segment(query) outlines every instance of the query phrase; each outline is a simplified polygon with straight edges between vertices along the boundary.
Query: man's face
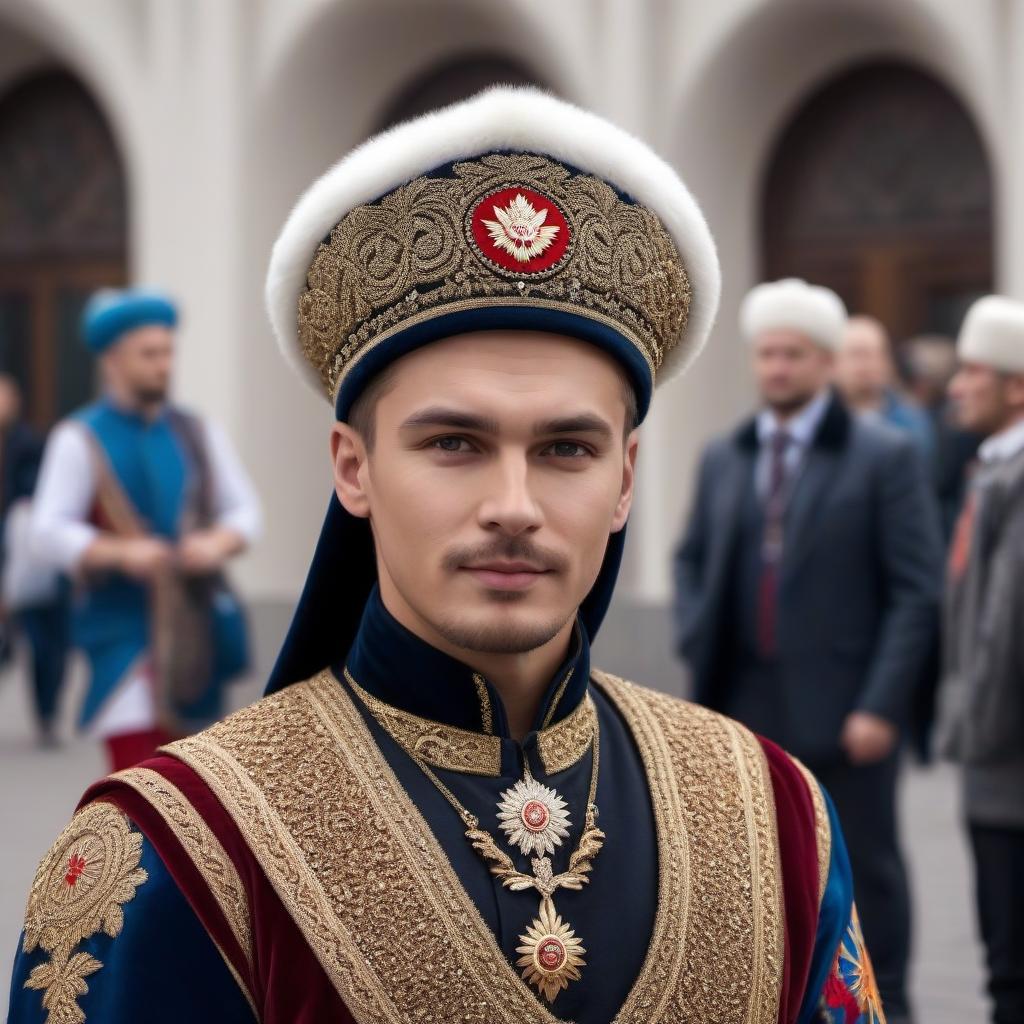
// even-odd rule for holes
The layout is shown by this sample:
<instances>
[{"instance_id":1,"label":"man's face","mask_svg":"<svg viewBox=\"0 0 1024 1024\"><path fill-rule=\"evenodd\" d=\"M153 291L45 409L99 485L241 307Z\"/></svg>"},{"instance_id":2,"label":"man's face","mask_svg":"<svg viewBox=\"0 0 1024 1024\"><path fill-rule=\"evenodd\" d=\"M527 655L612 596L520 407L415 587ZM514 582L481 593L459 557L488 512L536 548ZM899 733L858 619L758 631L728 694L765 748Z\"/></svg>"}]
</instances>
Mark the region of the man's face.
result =
<instances>
[{"instance_id":1,"label":"man's face","mask_svg":"<svg viewBox=\"0 0 1024 1024\"><path fill-rule=\"evenodd\" d=\"M836 382L840 390L853 404L879 402L893 382L894 370L888 347L888 340L874 324L853 320L848 326L836 357L835 366Z\"/></svg>"},{"instance_id":2,"label":"man's face","mask_svg":"<svg viewBox=\"0 0 1024 1024\"><path fill-rule=\"evenodd\" d=\"M987 366L975 363L965 362L960 367L950 383L949 392L954 403L958 423L965 429L986 435L997 433L1010 423L1024 408L1024 375L1005 375Z\"/></svg>"},{"instance_id":3,"label":"man's face","mask_svg":"<svg viewBox=\"0 0 1024 1024\"><path fill-rule=\"evenodd\" d=\"M123 389L127 391L140 405L156 405L166 400L169 392L173 370L175 346L173 332L168 328L158 325L147 325L126 333L104 354L103 361L105 369Z\"/></svg>"},{"instance_id":4,"label":"man's face","mask_svg":"<svg viewBox=\"0 0 1024 1024\"><path fill-rule=\"evenodd\" d=\"M828 352L804 334L787 328L763 332L753 340L753 367L760 396L764 403L779 412L786 414L797 411L814 398L828 383L833 360Z\"/></svg>"},{"instance_id":5,"label":"man's face","mask_svg":"<svg viewBox=\"0 0 1024 1024\"><path fill-rule=\"evenodd\" d=\"M382 596L398 619L417 623L421 635L460 649L488 653L523 653L548 643L571 620L598 575L610 534L623 528L630 508L637 443L635 433L625 438L624 379L613 361L589 344L538 332L492 332L455 337L425 347L397 361L376 404L372 452L349 425L337 425L332 443L339 498L351 513L368 516L374 532Z\"/></svg>"}]
</instances>

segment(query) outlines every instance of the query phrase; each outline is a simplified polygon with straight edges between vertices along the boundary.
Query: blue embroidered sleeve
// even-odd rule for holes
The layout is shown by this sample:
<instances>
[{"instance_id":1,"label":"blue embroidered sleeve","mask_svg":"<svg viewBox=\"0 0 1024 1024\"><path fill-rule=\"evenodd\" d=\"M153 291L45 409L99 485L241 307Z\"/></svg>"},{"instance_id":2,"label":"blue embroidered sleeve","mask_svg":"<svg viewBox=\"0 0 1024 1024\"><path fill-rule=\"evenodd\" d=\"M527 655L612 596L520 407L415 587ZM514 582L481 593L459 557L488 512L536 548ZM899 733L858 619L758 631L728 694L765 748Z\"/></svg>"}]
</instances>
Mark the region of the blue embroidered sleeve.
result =
<instances>
[{"instance_id":1,"label":"blue embroidered sleeve","mask_svg":"<svg viewBox=\"0 0 1024 1024\"><path fill-rule=\"evenodd\" d=\"M115 807L97 802L79 812L42 863L33 885L13 974L8 1022L14 1024L124 1024L130 1021L251 1024L255 1015L229 968L154 849Z\"/></svg>"},{"instance_id":2,"label":"blue embroidered sleeve","mask_svg":"<svg viewBox=\"0 0 1024 1024\"><path fill-rule=\"evenodd\" d=\"M830 871L819 915L819 923L805 998L798 1018L799 1024L885 1024L885 1018L869 957L865 946L853 897L852 873L836 811L828 794L822 789L828 809L832 837Z\"/></svg>"}]
</instances>

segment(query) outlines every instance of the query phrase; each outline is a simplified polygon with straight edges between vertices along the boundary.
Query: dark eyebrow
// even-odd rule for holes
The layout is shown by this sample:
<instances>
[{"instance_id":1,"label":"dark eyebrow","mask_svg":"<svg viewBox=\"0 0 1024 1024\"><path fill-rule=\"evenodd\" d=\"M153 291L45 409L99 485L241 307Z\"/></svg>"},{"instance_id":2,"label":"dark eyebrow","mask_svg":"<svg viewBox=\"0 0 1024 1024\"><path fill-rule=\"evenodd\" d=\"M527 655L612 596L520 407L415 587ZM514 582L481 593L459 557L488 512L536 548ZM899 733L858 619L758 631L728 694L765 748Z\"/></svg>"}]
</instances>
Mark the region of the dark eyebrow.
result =
<instances>
[{"instance_id":1,"label":"dark eyebrow","mask_svg":"<svg viewBox=\"0 0 1024 1024\"><path fill-rule=\"evenodd\" d=\"M403 422L400 429L406 430L427 427L468 430L490 434L498 434L499 424L493 419L444 407L431 407L413 414Z\"/></svg>"},{"instance_id":2,"label":"dark eyebrow","mask_svg":"<svg viewBox=\"0 0 1024 1024\"><path fill-rule=\"evenodd\" d=\"M610 425L603 419L595 414L584 413L548 420L534 425L534 435L545 436L563 434L578 434L583 433L596 434L606 439L610 439L614 433Z\"/></svg>"}]
</instances>

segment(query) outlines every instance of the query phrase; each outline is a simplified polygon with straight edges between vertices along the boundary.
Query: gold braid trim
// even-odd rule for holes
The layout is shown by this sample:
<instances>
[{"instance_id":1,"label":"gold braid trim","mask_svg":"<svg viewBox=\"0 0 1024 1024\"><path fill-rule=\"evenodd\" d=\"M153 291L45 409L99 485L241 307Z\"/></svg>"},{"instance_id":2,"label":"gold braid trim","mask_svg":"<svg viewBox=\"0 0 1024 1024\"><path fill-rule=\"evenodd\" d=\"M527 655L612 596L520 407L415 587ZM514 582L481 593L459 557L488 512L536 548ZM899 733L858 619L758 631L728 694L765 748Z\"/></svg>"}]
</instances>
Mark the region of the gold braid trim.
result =
<instances>
[{"instance_id":1,"label":"gold braid trim","mask_svg":"<svg viewBox=\"0 0 1024 1024\"><path fill-rule=\"evenodd\" d=\"M431 767L495 778L501 774L501 738L495 735L479 733L423 718L383 702L362 688L347 669L343 672L345 680L383 729L403 748L410 751ZM575 764L584 756L593 738L596 719L592 701L588 695L571 714L555 725L540 731L538 735L538 750L546 772L550 775L564 770Z\"/></svg>"},{"instance_id":2,"label":"gold braid trim","mask_svg":"<svg viewBox=\"0 0 1024 1024\"><path fill-rule=\"evenodd\" d=\"M77 999L90 991L85 979L104 965L89 953L74 950L82 942L100 932L116 939L124 927L123 906L133 899L137 889L149 876L140 866L143 836L132 829L127 817L113 805L98 800L79 810L42 860L32 884L25 917L23 947L25 954L41 947L50 957L32 970L23 987L43 991L42 1005L48 1012L45 1024L80 1024L86 1020Z\"/></svg>"},{"instance_id":3,"label":"gold braid trim","mask_svg":"<svg viewBox=\"0 0 1024 1024\"><path fill-rule=\"evenodd\" d=\"M575 709L558 723L542 730L538 735L538 752L546 773L552 775L567 769L578 762L589 747L593 739L596 725L596 712L589 692Z\"/></svg>"},{"instance_id":4,"label":"gold braid trim","mask_svg":"<svg viewBox=\"0 0 1024 1024\"><path fill-rule=\"evenodd\" d=\"M460 1021L494 1024L557 1024L517 974L459 881L431 829L402 788L345 688L327 672L273 695L170 749L202 776L232 816L341 998L360 1024L398 1024L437 1015L437 1006L457 1008ZM615 1022L622 1024L775 1024L781 983L783 915L775 818L767 764L753 734L710 711L637 688L599 672L594 680L615 704L637 743L648 780L658 837L658 908L645 964Z\"/></svg>"},{"instance_id":5,"label":"gold braid trim","mask_svg":"<svg viewBox=\"0 0 1024 1024\"><path fill-rule=\"evenodd\" d=\"M640 688L604 673L595 672L594 679L618 706L637 741L647 771L658 829L659 863L672 865L662 876L657 915L648 958L631 996L615 1020L621 1024L700 1024L711 1020L724 1024L776 1024L783 969L784 918L775 812L768 766L757 740L748 730L704 708Z\"/></svg>"},{"instance_id":6,"label":"gold braid trim","mask_svg":"<svg viewBox=\"0 0 1024 1024\"><path fill-rule=\"evenodd\" d=\"M825 800L820 785L815 777L803 763L791 755L791 759L800 771L809 790L814 809L819 875L818 900L820 908L826 889L830 871L832 838L831 825Z\"/></svg>"},{"instance_id":7,"label":"gold braid trim","mask_svg":"<svg viewBox=\"0 0 1024 1024\"><path fill-rule=\"evenodd\" d=\"M647 362L653 379L667 352L679 341L686 325L691 295L689 279L673 241L658 217L646 208L626 201L602 180L574 172L547 157L530 154L491 154L455 165L450 173L420 177L345 215L316 252L298 306L298 337L306 358L319 373L328 395L334 396L345 376L366 352L403 329L450 312L501 305L538 306L573 313L609 325L633 343ZM508 187L527 187L547 197L565 217L570 239L566 255L547 271L505 271L478 249L468 222L477 204L489 194Z\"/></svg>"},{"instance_id":8,"label":"gold braid trim","mask_svg":"<svg viewBox=\"0 0 1024 1024\"><path fill-rule=\"evenodd\" d=\"M252 971L253 956L250 914L245 888L230 858L206 822L180 790L159 773L147 768L139 767L121 771L111 777L134 789L161 815L202 877L222 912ZM213 939L226 964L256 1015L255 1003L251 993L230 959Z\"/></svg>"}]
</instances>

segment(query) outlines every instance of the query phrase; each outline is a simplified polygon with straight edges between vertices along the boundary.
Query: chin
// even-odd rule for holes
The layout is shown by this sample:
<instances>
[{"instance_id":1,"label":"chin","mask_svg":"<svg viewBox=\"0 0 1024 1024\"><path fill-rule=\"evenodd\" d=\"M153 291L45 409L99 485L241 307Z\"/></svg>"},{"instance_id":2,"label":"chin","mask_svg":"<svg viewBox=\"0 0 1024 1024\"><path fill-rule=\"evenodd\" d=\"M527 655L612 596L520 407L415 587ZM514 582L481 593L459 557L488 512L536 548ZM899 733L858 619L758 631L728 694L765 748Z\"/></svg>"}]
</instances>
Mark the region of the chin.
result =
<instances>
[{"instance_id":1,"label":"chin","mask_svg":"<svg viewBox=\"0 0 1024 1024\"><path fill-rule=\"evenodd\" d=\"M474 613L454 614L434 623L434 627L448 642L464 649L488 654L509 653L525 653L542 646L557 635L571 615L562 616L550 611L523 608L523 602L486 602L484 609Z\"/></svg>"}]
</instances>

